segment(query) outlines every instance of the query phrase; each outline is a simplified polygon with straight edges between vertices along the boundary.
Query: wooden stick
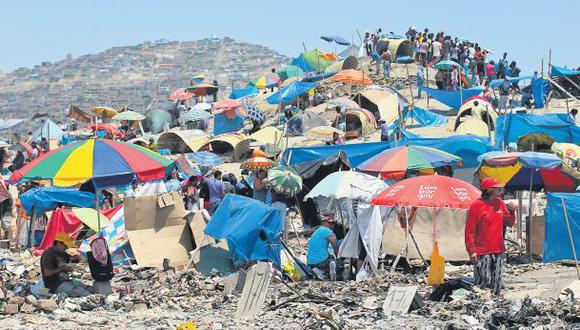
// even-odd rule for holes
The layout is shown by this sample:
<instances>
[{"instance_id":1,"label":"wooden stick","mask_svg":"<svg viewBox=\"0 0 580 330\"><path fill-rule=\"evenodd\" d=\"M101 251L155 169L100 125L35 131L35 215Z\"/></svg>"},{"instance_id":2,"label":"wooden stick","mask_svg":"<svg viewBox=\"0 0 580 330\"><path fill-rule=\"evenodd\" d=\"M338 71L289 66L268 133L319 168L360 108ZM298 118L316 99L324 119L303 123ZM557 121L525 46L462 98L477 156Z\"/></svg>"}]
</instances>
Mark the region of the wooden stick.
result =
<instances>
[{"instance_id":1,"label":"wooden stick","mask_svg":"<svg viewBox=\"0 0 580 330\"><path fill-rule=\"evenodd\" d=\"M566 207L565 201L563 197L561 197L562 205L567 226L569 236L571 244L571 248L573 253L575 264L578 279L580 280L580 270L577 257L572 234Z\"/></svg>"}]
</instances>

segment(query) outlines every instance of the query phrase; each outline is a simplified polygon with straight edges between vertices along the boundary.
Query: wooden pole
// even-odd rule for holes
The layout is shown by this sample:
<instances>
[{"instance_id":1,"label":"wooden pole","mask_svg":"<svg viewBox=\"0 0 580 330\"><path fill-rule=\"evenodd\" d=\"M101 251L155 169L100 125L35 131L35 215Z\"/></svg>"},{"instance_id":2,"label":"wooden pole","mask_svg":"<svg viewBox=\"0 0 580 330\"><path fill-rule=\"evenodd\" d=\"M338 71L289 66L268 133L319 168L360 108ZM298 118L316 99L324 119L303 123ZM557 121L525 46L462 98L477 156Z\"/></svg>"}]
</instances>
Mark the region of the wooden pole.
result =
<instances>
[{"instance_id":1,"label":"wooden pole","mask_svg":"<svg viewBox=\"0 0 580 330\"><path fill-rule=\"evenodd\" d=\"M429 69L427 65L425 66L426 76L425 85L428 89L429 87ZM427 109L429 109L429 107L430 97L428 93L425 93L427 97Z\"/></svg>"},{"instance_id":2,"label":"wooden pole","mask_svg":"<svg viewBox=\"0 0 580 330\"><path fill-rule=\"evenodd\" d=\"M523 194L521 190L519 190L518 192L517 190L518 200L518 217L517 236L518 246L521 247L522 245L522 229L523 213L522 215L523 207Z\"/></svg>"},{"instance_id":3,"label":"wooden pole","mask_svg":"<svg viewBox=\"0 0 580 330\"><path fill-rule=\"evenodd\" d=\"M569 221L569 218L567 212L566 205L565 201L563 197L561 197L563 212L564 210L564 216L566 221L568 233L574 258L577 275L577 276L580 281L580 270L577 257L573 238Z\"/></svg>"},{"instance_id":4,"label":"wooden pole","mask_svg":"<svg viewBox=\"0 0 580 330\"><path fill-rule=\"evenodd\" d=\"M533 177L535 169L534 167L530 176L529 192L528 207L528 218L526 222L526 249L528 256L528 261L532 263L532 253L531 248L532 250L531 237L531 230L533 210L533 205L532 207L533 199ZM534 142L531 146L531 150L533 153L534 149Z\"/></svg>"}]
</instances>

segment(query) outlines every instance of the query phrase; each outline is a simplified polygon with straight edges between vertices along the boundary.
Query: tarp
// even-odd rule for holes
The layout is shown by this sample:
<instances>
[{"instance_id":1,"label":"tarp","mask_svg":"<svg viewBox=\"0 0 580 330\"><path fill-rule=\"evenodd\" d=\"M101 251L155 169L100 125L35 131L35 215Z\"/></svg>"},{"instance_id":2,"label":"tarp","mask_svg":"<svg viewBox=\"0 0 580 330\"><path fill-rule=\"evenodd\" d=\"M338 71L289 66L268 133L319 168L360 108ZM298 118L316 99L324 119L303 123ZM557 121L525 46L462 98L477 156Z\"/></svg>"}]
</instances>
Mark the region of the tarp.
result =
<instances>
[{"instance_id":1,"label":"tarp","mask_svg":"<svg viewBox=\"0 0 580 330\"><path fill-rule=\"evenodd\" d=\"M569 225L574 242L575 250L580 252L580 193L547 193L547 206L545 216L545 236L543 262L552 262L567 259L574 259L571 246L570 236L568 231L568 227L564 213L564 202Z\"/></svg>"},{"instance_id":2,"label":"tarp","mask_svg":"<svg viewBox=\"0 0 580 330\"><path fill-rule=\"evenodd\" d=\"M350 44L346 39L342 37L337 35L332 35L334 36L321 36L321 40L322 39L328 42L335 42L340 45L347 46L351 45Z\"/></svg>"},{"instance_id":3,"label":"tarp","mask_svg":"<svg viewBox=\"0 0 580 330\"><path fill-rule=\"evenodd\" d=\"M329 78L336 74L336 72L325 72L319 74L306 76L301 80L304 82L316 82L324 79Z\"/></svg>"},{"instance_id":4,"label":"tarp","mask_svg":"<svg viewBox=\"0 0 580 330\"><path fill-rule=\"evenodd\" d=\"M559 77L564 76L580 75L580 71L578 70L574 70L563 67L556 66L552 65L551 68L551 76Z\"/></svg>"},{"instance_id":5,"label":"tarp","mask_svg":"<svg viewBox=\"0 0 580 330\"><path fill-rule=\"evenodd\" d=\"M149 131L154 134L159 133L163 131L166 124L171 126L172 122L173 122L171 114L167 111L159 109L153 109L145 113L146 118L143 122L143 126L145 130Z\"/></svg>"},{"instance_id":6,"label":"tarp","mask_svg":"<svg viewBox=\"0 0 580 330\"><path fill-rule=\"evenodd\" d=\"M170 131L162 133L157 140L157 145L158 149L169 149L171 153L188 153L197 151L205 144L209 141L210 137L206 132L199 130L181 130L179 131Z\"/></svg>"},{"instance_id":7,"label":"tarp","mask_svg":"<svg viewBox=\"0 0 580 330\"><path fill-rule=\"evenodd\" d=\"M239 266L251 261L272 261L276 266L281 267L280 253L281 249L280 235L283 228L283 216L280 211L254 199L234 194L227 194L203 232L218 240L226 239L228 247L234 258L235 265Z\"/></svg>"},{"instance_id":8,"label":"tarp","mask_svg":"<svg viewBox=\"0 0 580 330\"><path fill-rule=\"evenodd\" d=\"M520 77L508 77L508 80L510 84L516 83L522 80L525 80L533 78L530 76L522 76ZM495 79L490 82L489 87L492 88L497 88L501 85L504 80L503 78L501 79Z\"/></svg>"},{"instance_id":9,"label":"tarp","mask_svg":"<svg viewBox=\"0 0 580 330\"><path fill-rule=\"evenodd\" d=\"M421 85L417 87L427 93L432 97L451 108L458 110L462 104L462 100L464 101L474 96L479 95L483 91L483 87L474 87L460 91L449 91L441 90L430 88Z\"/></svg>"},{"instance_id":10,"label":"tarp","mask_svg":"<svg viewBox=\"0 0 580 330\"><path fill-rule=\"evenodd\" d=\"M548 95L550 90L550 84L547 80L539 78L541 79L536 79L532 80L532 85L531 83L532 91L532 95L534 100L535 108L543 108Z\"/></svg>"},{"instance_id":11,"label":"tarp","mask_svg":"<svg viewBox=\"0 0 580 330\"><path fill-rule=\"evenodd\" d=\"M35 212L37 216L41 216L46 212L56 208L60 203L67 206L86 207L95 207L95 194L88 192L83 192L76 189L49 187L43 187L41 188L34 188L29 190L20 196L20 200L24 209L28 215L32 215L32 208L36 206Z\"/></svg>"},{"instance_id":12,"label":"tarp","mask_svg":"<svg viewBox=\"0 0 580 330\"><path fill-rule=\"evenodd\" d=\"M382 120L389 124L395 121L399 116L399 108L401 105L401 101L398 94L394 91L378 89L367 89L355 96L355 101L359 102L362 108L369 110L374 115L376 120Z\"/></svg>"},{"instance_id":13,"label":"tarp","mask_svg":"<svg viewBox=\"0 0 580 330\"><path fill-rule=\"evenodd\" d=\"M353 144L323 146L301 147L292 147L287 149L284 153L282 157L281 163L286 164L290 155L289 165L291 165L307 161L318 160L334 154L341 150L345 152L351 164L355 167L372 156L395 146L395 141L390 142L376 142ZM444 138L408 138L398 142L399 145L411 145L426 146L438 149L458 156L463 159L464 167L477 167L479 163L476 157L488 151L496 150L488 143L488 139L476 136L466 135L455 135Z\"/></svg>"},{"instance_id":14,"label":"tarp","mask_svg":"<svg viewBox=\"0 0 580 330\"><path fill-rule=\"evenodd\" d=\"M13 127L25 121L23 120L25 119L0 119L0 131L1 131L12 128Z\"/></svg>"},{"instance_id":15,"label":"tarp","mask_svg":"<svg viewBox=\"0 0 580 330\"><path fill-rule=\"evenodd\" d=\"M83 223L75 216L72 210L69 210L60 208L53 211L49 220L48 220L44 235L41 244L34 250L44 250L53 245L54 239L57 233L63 232L69 235L73 240L77 237L81 228L83 227Z\"/></svg>"},{"instance_id":16,"label":"tarp","mask_svg":"<svg viewBox=\"0 0 580 330\"><path fill-rule=\"evenodd\" d=\"M230 110L217 113L214 114L214 123L213 134L216 135L225 133L234 132L244 127L244 118L237 108Z\"/></svg>"},{"instance_id":17,"label":"tarp","mask_svg":"<svg viewBox=\"0 0 580 330\"><path fill-rule=\"evenodd\" d=\"M269 96L266 101L271 104L286 103L291 102L296 100L296 98L306 93L310 90L318 86L318 83L311 83L299 81L295 81L285 86L279 91Z\"/></svg>"},{"instance_id":18,"label":"tarp","mask_svg":"<svg viewBox=\"0 0 580 330\"><path fill-rule=\"evenodd\" d=\"M293 60L291 64L300 68L305 72L318 71L318 72L322 71L329 65L333 62L333 60L329 60L323 56L327 53L318 49L314 49L307 52L302 53L299 57Z\"/></svg>"},{"instance_id":19,"label":"tarp","mask_svg":"<svg viewBox=\"0 0 580 330\"><path fill-rule=\"evenodd\" d=\"M410 111L406 107L403 112L403 117L406 121L406 124L412 126L416 125L424 127L429 126L442 126L447 124L448 120L447 116L440 115L435 113L428 110L422 109L418 107L414 107L412 111ZM392 126L395 127L399 126L399 120L397 119Z\"/></svg>"},{"instance_id":20,"label":"tarp","mask_svg":"<svg viewBox=\"0 0 580 330\"><path fill-rule=\"evenodd\" d=\"M32 141L39 142L42 138L46 138L48 140L56 140L60 141L64 134L63 130L55 123L49 119L45 119L40 128L35 131L32 136Z\"/></svg>"},{"instance_id":21,"label":"tarp","mask_svg":"<svg viewBox=\"0 0 580 330\"><path fill-rule=\"evenodd\" d=\"M68 118L70 118L78 122L85 123L91 123L92 121L92 117L88 114L79 108L73 105L71 105L69 109Z\"/></svg>"},{"instance_id":22,"label":"tarp","mask_svg":"<svg viewBox=\"0 0 580 330\"><path fill-rule=\"evenodd\" d=\"M579 129L567 114L510 114L498 116L495 133L495 140L496 146L506 145L512 142L516 143L521 136L532 133L545 133L551 136L557 142L564 142L580 144L580 138Z\"/></svg>"},{"instance_id":23,"label":"tarp","mask_svg":"<svg viewBox=\"0 0 580 330\"><path fill-rule=\"evenodd\" d=\"M253 87L249 87L240 89L233 89L229 96L229 99L240 99L258 94L260 92L259 91L256 87L252 86Z\"/></svg>"},{"instance_id":24,"label":"tarp","mask_svg":"<svg viewBox=\"0 0 580 330\"><path fill-rule=\"evenodd\" d=\"M107 245L112 259L115 264L128 262L127 257L123 252L125 244L128 243L128 237L125 229L124 212L124 206L122 205L115 208L105 211L104 215L110 220L108 224L101 229L102 237L107 241ZM85 253L90 251L90 242L98 236L96 234L88 238L84 239L79 248L81 252ZM130 249L128 246L126 249ZM132 256L132 250L130 254Z\"/></svg>"}]
</instances>

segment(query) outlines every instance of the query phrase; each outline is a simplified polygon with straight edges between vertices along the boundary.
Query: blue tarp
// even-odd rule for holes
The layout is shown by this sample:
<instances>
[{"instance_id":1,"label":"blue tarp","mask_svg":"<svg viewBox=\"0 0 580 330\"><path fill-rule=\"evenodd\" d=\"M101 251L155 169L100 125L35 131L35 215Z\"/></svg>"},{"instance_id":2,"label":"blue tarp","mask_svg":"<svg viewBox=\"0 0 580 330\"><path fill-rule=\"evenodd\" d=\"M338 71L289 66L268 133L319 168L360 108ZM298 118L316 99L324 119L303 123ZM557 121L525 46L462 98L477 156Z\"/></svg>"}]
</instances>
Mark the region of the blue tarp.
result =
<instances>
[{"instance_id":1,"label":"blue tarp","mask_svg":"<svg viewBox=\"0 0 580 330\"><path fill-rule=\"evenodd\" d=\"M483 91L483 87L474 87L460 91L448 91L429 88L419 84L418 88L424 91L437 100L442 103L458 111L462 104L462 101L464 101L471 97L478 95Z\"/></svg>"},{"instance_id":2,"label":"blue tarp","mask_svg":"<svg viewBox=\"0 0 580 330\"><path fill-rule=\"evenodd\" d=\"M534 100L535 108L543 108L548 95L550 90L550 85L548 81L544 79L538 78L540 79L533 79L531 84L532 90L532 96Z\"/></svg>"},{"instance_id":3,"label":"blue tarp","mask_svg":"<svg viewBox=\"0 0 580 330\"><path fill-rule=\"evenodd\" d=\"M576 70L572 70L564 67L562 67L552 65L551 68L551 76L559 77L564 76L580 75L580 71Z\"/></svg>"},{"instance_id":4,"label":"blue tarp","mask_svg":"<svg viewBox=\"0 0 580 330\"><path fill-rule=\"evenodd\" d=\"M214 123L213 134L217 135L230 132L234 132L244 127L244 118L239 114L237 110L230 110L232 111L227 111L216 114L214 114Z\"/></svg>"},{"instance_id":5,"label":"blue tarp","mask_svg":"<svg viewBox=\"0 0 580 330\"><path fill-rule=\"evenodd\" d=\"M229 96L230 99L240 99L251 96L256 95L260 92L259 91L256 87L252 86L253 87L249 87L240 89L233 89Z\"/></svg>"},{"instance_id":6,"label":"blue tarp","mask_svg":"<svg viewBox=\"0 0 580 330\"><path fill-rule=\"evenodd\" d=\"M351 45L350 44L346 39L340 36L336 36L336 35L334 36L321 36L321 40L322 39L328 42L335 42L340 45L347 46Z\"/></svg>"},{"instance_id":7,"label":"blue tarp","mask_svg":"<svg viewBox=\"0 0 580 330\"><path fill-rule=\"evenodd\" d=\"M408 124L408 120L412 119L416 123L423 127L428 126L439 126L446 125L448 121L448 117L441 115L435 113L418 107L414 107L412 111L408 111L406 107L403 113L404 118L406 118Z\"/></svg>"},{"instance_id":8,"label":"blue tarp","mask_svg":"<svg viewBox=\"0 0 580 330\"><path fill-rule=\"evenodd\" d=\"M276 266L281 267L280 255L281 251L280 235L283 228L283 216L280 211L254 199L234 194L227 194L221 203L203 232L218 240L226 239L230 251L234 259L234 264L238 266L251 261L272 261Z\"/></svg>"},{"instance_id":9,"label":"blue tarp","mask_svg":"<svg viewBox=\"0 0 580 330\"><path fill-rule=\"evenodd\" d=\"M303 72L311 72L316 71L315 69L310 66L304 57L304 54L301 54L301 55L293 60L290 64L291 65L296 66L303 70Z\"/></svg>"},{"instance_id":10,"label":"blue tarp","mask_svg":"<svg viewBox=\"0 0 580 330\"><path fill-rule=\"evenodd\" d=\"M318 83L312 83L297 81L289 84L285 86L279 91L269 96L266 100L269 104L276 104L280 103L280 96L282 99L281 103L286 103L290 102L295 101L297 97L308 92L309 90L318 86Z\"/></svg>"},{"instance_id":11,"label":"blue tarp","mask_svg":"<svg viewBox=\"0 0 580 330\"><path fill-rule=\"evenodd\" d=\"M557 142L580 143L580 130L570 118L567 114L510 114L499 116L496 123L495 130L495 140L496 146L507 145L512 142L517 142L518 138L525 134L534 133L545 133L554 138Z\"/></svg>"},{"instance_id":12,"label":"blue tarp","mask_svg":"<svg viewBox=\"0 0 580 330\"><path fill-rule=\"evenodd\" d=\"M25 119L0 119L0 131L2 131L13 127L25 121L23 120Z\"/></svg>"},{"instance_id":13,"label":"blue tarp","mask_svg":"<svg viewBox=\"0 0 580 330\"><path fill-rule=\"evenodd\" d=\"M34 132L32 136L32 140L38 142L43 138L45 138L48 140L56 140L60 141L64 135L63 130L55 123L49 119L46 119L42 125Z\"/></svg>"},{"instance_id":14,"label":"blue tarp","mask_svg":"<svg viewBox=\"0 0 580 330\"><path fill-rule=\"evenodd\" d=\"M510 83L516 83L522 80L530 79L533 77L529 76L523 76L521 77L508 77L509 84ZM496 80L492 80L489 85L490 88L497 88L501 85L504 80L505 79L494 79Z\"/></svg>"},{"instance_id":15,"label":"blue tarp","mask_svg":"<svg viewBox=\"0 0 580 330\"><path fill-rule=\"evenodd\" d=\"M576 252L580 250L580 193L547 193L547 206L545 216L545 236L543 261L547 262L551 262L568 259L575 259L571 247L571 242L569 238L568 226L564 214L564 201Z\"/></svg>"},{"instance_id":16,"label":"blue tarp","mask_svg":"<svg viewBox=\"0 0 580 330\"><path fill-rule=\"evenodd\" d=\"M315 82L331 77L337 73L338 72L325 72L323 73L318 74L311 76L307 76L302 79L302 81L307 82Z\"/></svg>"},{"instance_id":17,"label":"blue tarp","mask_svg":"<svg viewBox=\"0 0 580 330\"><path fill-rule=\"evenodd\" d=\"M61 204L68 206L95 208L95 194L88 192L83 192L76 189L48 187L43 187L29 190L20 196L20 200L24 209L26 210L27 214L31 215L33 206L37 206L35 212L37 216L42 216L44 212L54 209Z\"/></svg>"},{"instance_id":18,"label":"blue tarp","mask_svg":"<svg viewBox=\"0 0 580 330\"><path fill-rule=\"evenodd\" d=\"M302 162L316 160L329 157L340 151L344 151L353 167L357 166L369 158L385 150L395 147L395 142L377 142L328 146L294 147L288 148L284 153L280 163L287 164L287 159L290 154L289 165L297 164ZM426 146L442 150L458 156L463 159L464 167L470 168L478 166L477 157L486 152L494 150L486 138L470 135L457 135L444 138L406 138L398 142L398 146L405 145L411 145Z\"/></svg>"}]
</instances>

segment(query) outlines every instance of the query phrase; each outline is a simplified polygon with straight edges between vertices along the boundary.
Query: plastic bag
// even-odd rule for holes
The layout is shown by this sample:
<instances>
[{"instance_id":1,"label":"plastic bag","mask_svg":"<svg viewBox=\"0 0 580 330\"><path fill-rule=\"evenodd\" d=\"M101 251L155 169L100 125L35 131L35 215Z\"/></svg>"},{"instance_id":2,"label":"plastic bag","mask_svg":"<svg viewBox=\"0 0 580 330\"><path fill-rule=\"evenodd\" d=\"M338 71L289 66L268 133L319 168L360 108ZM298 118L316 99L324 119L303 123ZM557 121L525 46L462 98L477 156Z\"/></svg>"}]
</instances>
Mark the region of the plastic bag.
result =
<instances>
[{"instance_id":1,"label":"plastic bag","mask_svg":"<svg viewBox=\"0 0 580 330\"><path fill-rule=\"evenodd\" d=\"M445 258L440 255L439 252L438 244L439 243L435 242L433 251L430 258L431 262L429 270L429 274L427 279L427 283L432 286L436 286L444 283L445 267Z\"/></svg>"}]
</instances>

